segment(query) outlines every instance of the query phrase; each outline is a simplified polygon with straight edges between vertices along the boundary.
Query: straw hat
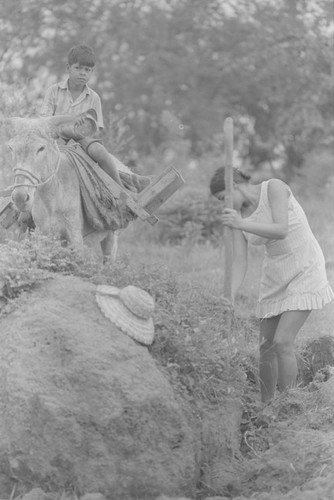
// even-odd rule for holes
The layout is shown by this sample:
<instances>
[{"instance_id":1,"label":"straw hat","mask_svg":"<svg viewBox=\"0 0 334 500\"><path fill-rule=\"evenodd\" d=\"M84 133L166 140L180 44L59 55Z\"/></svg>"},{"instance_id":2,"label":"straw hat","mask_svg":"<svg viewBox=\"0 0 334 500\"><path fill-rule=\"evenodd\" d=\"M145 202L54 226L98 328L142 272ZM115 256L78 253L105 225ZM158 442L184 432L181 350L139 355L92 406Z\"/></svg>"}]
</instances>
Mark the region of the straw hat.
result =
<instances>
[{"instance_id":1,"label":"straw hat","mask_svg":"<svg viewBox=\"0 0 334 500\"><path fill-rule=\"evenodd\" d=\"M154 308L154 301L150 294L138 287L131 285L125 287L121 289L112 286L98 285L96 292L96 301L103 314L121 330L137 341L143 344L148 345L152 344L154 336L154 326L152 316Z\"/></svg>"},{"instance_id":2,"label":"straw hat","mask_svg":"<svg viewBox=\"0 0 334 500\"><path fill-rule=\"evenodd\" d=\"M60 125L59 134L62 138L67 139L81 140L85 137L93 136L97 131L98 128L97 123L97 117L96 113L94 109L89 109L89 110L76 116L74 116L71 122ZM75 122L80 117L85 119L80 125Z\"/></svg>"}]
</instances>

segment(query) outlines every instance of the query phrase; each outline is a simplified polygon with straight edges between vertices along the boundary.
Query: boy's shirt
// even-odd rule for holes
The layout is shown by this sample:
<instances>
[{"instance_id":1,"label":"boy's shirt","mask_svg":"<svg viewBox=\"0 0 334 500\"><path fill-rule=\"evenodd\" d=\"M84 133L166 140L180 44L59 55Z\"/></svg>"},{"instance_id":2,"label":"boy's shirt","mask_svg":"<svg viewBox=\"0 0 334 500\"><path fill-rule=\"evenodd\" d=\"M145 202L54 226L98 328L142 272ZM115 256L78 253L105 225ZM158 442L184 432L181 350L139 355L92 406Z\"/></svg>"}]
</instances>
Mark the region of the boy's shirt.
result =
<instances>
[{"instance_id":1,"label":"boy's shirt","mask_svg":"<svg viewBox=\"0 0 334 500\"><path fill-rule=\"evenodd\" d=\"M93 108L97 114L97 122L98 128L103 128L104 126L102 111L102 107L100 98L96 92L86 85L78 98L74 102L68 87L68 79L64 81L53 85L47 89L40 111L40 116L50 116L66 114L69 115L74 115L82 113Z\"/></svg>"}]
</instances>

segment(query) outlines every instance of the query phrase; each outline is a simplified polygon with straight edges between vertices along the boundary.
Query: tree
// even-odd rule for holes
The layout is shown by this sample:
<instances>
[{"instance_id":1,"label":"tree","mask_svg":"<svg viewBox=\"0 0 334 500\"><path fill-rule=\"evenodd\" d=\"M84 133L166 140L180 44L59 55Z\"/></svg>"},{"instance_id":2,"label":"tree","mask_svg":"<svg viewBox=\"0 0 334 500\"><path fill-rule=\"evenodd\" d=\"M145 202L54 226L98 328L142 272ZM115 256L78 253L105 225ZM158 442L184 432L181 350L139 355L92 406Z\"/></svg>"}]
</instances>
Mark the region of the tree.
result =
<instances>
[{"instance_id":1,"label":"tree","mask_svg":"<svg viewBox=\"0 0 334 500\"><path fill-rule=\"evenodd\" d=\"M233 115L237 131L247 135L249 146L247 152L255 163L261 159L273 160L277 146L284 152L290 171L302 164L305 152L330 136L333 131L333 67L330 42L330 0L261 0L232 2L217 0L167 0L159 2L151 0L60 0L55 4L49 0L3 0L0 37L2 52L2 77L5 82L29 82L33 97L38 101L46 85L61 78L65 70L67 50L74 44L84 42L93 46L98 56L98 64L92 84L102 96L105 116L113 121L116 115L126 120L135 139L135 148L142 153L150 153L163 145L169 132L163 117L174 116L177 127L182 123L182 138L190 141L193 155L212 150L222 141L222 122L227 115ZM253 130L242 128L243 119L253 124Z\"/></svg>"}]
</instances>

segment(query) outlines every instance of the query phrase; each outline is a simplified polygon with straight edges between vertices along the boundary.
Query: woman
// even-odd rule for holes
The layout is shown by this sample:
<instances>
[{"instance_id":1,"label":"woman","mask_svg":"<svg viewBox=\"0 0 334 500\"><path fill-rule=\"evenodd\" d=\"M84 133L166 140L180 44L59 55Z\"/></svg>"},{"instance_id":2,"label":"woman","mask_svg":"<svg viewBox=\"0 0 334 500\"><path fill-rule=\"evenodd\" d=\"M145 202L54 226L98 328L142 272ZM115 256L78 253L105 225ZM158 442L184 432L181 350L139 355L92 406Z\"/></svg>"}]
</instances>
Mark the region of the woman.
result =
<instances>
[{"instance_id":1,"label":"woman","mask_svg":"<svg viewBox=\"0 0 334 500\"><path fill-rule=\"evenodd\" d=\"M264 245L265 250L256 315L260 318L260 379L262 402L268 402L273 398L277 384L281 391L294 386L296 382L297 366L293 345L297 334L313 309L320 309L334 299L334 294L327 280L324 257L321 249L309 226L305 213L286 184L279 179L271 179L255 185L249 183L250 177L235 168L233 174L234 185L233 200L233 209L224 209L222 217L223 224L233 229L233 250L232 296L235 296L243 281L247 268L247 244ZM224 201L225 189L225 170L222 166L213 174L210 184L211 193L219 200Z\"/></svg>"}]
</instances>

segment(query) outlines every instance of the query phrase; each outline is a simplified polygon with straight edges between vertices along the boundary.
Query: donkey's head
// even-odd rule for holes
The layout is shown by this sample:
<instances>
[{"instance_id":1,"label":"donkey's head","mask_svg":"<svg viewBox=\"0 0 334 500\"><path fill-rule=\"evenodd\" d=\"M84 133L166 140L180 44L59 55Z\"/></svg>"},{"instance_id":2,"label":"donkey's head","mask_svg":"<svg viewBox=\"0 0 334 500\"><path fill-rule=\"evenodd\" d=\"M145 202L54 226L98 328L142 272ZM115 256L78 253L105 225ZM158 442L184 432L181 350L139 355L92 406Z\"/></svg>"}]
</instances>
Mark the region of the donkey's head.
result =
<instances>
[{"instance_id":1,"label":"donkey's head","mask_svg":"<svg viewBox=\"0 0 334 500\"><path fill-rule=\"evenodd\" d=\"M30 210L32 205L36 188L44 185L54 178L60 159L59 152L56 139L65 135L63 131L72 130L83 136L96 131L95 117L88 112L75 116L64 115L51 117L27 118L11 118L7 120L9 132L12 137L8 144L13 156L13 170L15 178L14 188L12 194L12 200L20 211Z\"/></svg>"},{"instance_id":2,"label":"donkey's head","mask_svg":"<svg viewBox=\"0 0 334 500\"><path fill-rule=\"evenodd\" d=\"M14 188L12 194L12 199L17 208L21 211L30 210L32 205L36 187L42 185L47 178L51 175L55 168L59 154L55 138L57 134L50 125L49 119L26 119L14 118L11 123L14 135L8 142L8 146L12 154L13 162L12 166L14 175Z\"/></svg>"}]
</instances>

